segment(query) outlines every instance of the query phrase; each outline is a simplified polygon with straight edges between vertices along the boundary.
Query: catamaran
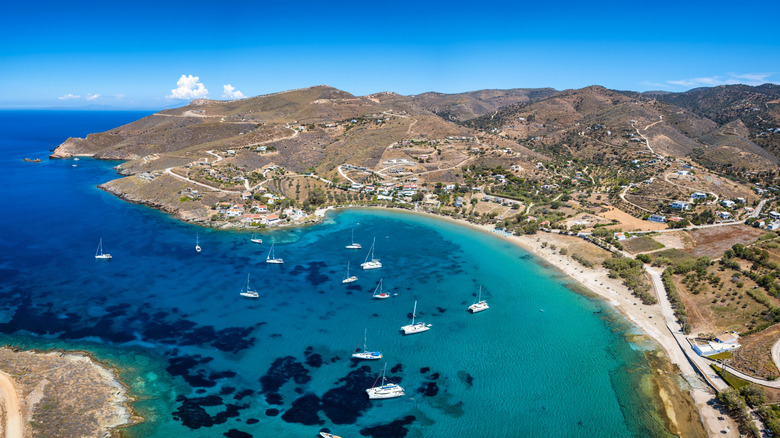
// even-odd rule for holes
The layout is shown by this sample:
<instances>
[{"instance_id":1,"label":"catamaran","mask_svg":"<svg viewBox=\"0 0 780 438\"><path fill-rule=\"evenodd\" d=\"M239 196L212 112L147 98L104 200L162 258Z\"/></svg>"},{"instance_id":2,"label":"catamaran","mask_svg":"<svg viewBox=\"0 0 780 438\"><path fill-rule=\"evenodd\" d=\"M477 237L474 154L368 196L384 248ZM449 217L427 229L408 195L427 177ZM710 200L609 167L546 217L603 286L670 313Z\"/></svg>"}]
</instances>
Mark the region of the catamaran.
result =
<instances>
[{"instance_id":1,"label":"catamaran","mask_svg":"<svg viewBox=\"0 0 780 438\"><path fill-rule=\"evenodd\" d=\"M201 247L199 245L199 237L197 233L196 234L196 244L195 248L196 252L200 253L201 251Z\"/></svg>"},{"instance_id":2,"label":"catamaran","mask_svg":"<svg viewBox=\"0 0 780 438\"><path fill-rule=\"evenodd\" d=\"M344 248L351 249L362 249L362 245L354 241L354 229L352 229L352 234L351 243Z\"/></svg>"},{"instance_id":3,"label":"catamaran","mask_svg":"<svg viewBox=\"0 0 780 438\"><path fill-rule=\"evenodd\" d=\"M257 236L257 230L255 229L250 239L251 242L255 243L262 244L262 239L258 237Z\"/></svg>"},{"instance_id":4,"label":"catamaran","mask_svg":"<svg viewBox=\"0 0 780 438\"><path fill-rule=\"evenodd\" d=\"M266 261L266 263L275 264L283 264L284 262L282 258L275 258L274 251L274 243L272 243L272 245L269 251Z\"/></svg>"},{"instance_id":5,"label":"catamaran","mask_svg":"<svg viewBox=\"0 0 780 438\"><path fill-rule=\"evenodd\" d=\"M481 292L482 288L480 285L480 290L477 299L473 304L468 307L468 310L472 313L477 313L488 309L489 307L486 301L485 300L481 300Z\"/></svg>"},{"instance_id":6,"label":"catamaran","mask_svg":"<svg viewBox=\"0 0 780 438\"><path fill-rule=\"evenodd\" d=\"M343 284L345 284L357 281L359 279L355 276L350 276L349 273L349 267L350 265L348 260L348 264L346 272L343 280L342 281Z\"/></svg>"},{"instance_id":7,"label":"catamaran","mask_svg":"<svg viewBox=\"0 0 780 438\"><path fill-rule=\"evenodd\" d=\"M380 280L375 290L371 296L375 299L385 299L391 297L388 293L383 291L383 279L380 279Z\"/></svg>"},{"instance_id":8,"label":"catamaran","mask_svg":"<svg viewBox=\"0 0 780 438\"><path fill-rule=\"evenodd\" d=\"M359 349L359 344L355 348L352 354L352 358L368 360L375 360L380 359L383 357L381 352L377 351L366 351L367 328L364 332L363 343L363 347L362 351L358 351Z\"/></svg>"},{"instance_id":9,"label":"catamaran","mask_svg":"<svg viewBox=\"0 0 780 438\"><path fill-rule=\"evenodd\" d=\"M405 335L419 333L429 330L432 325L421 322L415 322L417 301L415 301L414 308L412 316L412 323L408 325L401 327L401 329Z\"/></svg>"},{"instance_id":10,"label":"catamaran","mask_svg":"<svg viewBox=\"0 0 780 438\"><path fill-rule=\"evenodd\" d=\"M381 374L375 381L374 384L371 388L366 389L369 399L383 399L400 397L406 394L405 393L402 387L391 382L387 384L387 380L385 376L386 363ZM379 380L381 376L382 381L381 386L377 387L376 384Z\"/></svg>"},{"instance_id":11,"label":"catamaran","mask_svg":"<svg viewBox=\"0 0 780 438\"><path fill-rule=\"evenodd\" d=\"M373 239L372 245L364 263L360 264L363 270L378 269L382 267L381 262L377 259L374 258L375 238Z\"/></svg>"},{"instance_id":12,"label":"catamaran","mask_svg":"<svg viewBox=\"0 0 780 438\"><path fill-rule=\"evenodd\" d=\"M258 298L259 296L258 292L250 289L250 285L249 281L250 279L250 275L248 272L246 284L245 285L242 289L240 293L241 296L249 298Z\"/></svg>"},{"instance_id":13,"label":"catamaran","mask_svg":"<svg viewBox=\"0 0 780 438\"><path fill-rule=\"evenodd\" d=\"M95 259L105 259L109 260L113 257L109 254L103 254L102 238L100 238L98 247L97 248L95 256Z\"/></svg>"}]
</instances>

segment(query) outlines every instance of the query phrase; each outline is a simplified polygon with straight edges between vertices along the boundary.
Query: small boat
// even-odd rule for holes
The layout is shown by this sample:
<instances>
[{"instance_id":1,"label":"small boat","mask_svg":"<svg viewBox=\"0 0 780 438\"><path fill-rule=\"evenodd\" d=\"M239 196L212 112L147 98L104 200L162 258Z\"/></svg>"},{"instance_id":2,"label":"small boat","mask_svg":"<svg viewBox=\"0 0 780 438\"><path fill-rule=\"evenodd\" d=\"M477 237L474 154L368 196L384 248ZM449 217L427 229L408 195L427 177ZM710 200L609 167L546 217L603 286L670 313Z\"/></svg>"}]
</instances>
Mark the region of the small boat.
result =
<instances>
[{"instance_id":1,"label":"small boat","mask_svg":"<svg viewBox=\"0 0 780 438\"><path fill-rule=\"evenodd\" d=\"M354 229L352 229L352 234L351 243L344 248L351 249L362 249L362 245L354 241Z\"/></svg>"},{"instance_id":2,"label":"small boat","mask_svg":"<svg viewBox=\"0 0 780 438\"><path fill-rule=\"evenodd\" d=\"M272 243L272 245L269 251L266 261L266 263L275 264L282 264L284 263L283 259L279 258L275 258L274 249L274 243Z\"/></svg>"},{"instance_id":3,"label":"small boat","mask_svg":"<svg viewBox=\"0 0 780 438\"><path fill-rule=\"evenodd\" d=\"M251 242L255 243L262 244L262 239L258 237L257 236L257 230L255 229L250 239Z\"/></svg>"},{"instance_id":4,"label":"small boat","mask_svg":"<svg viewBox=\"0 0 780 438\"><path fill-rule=\"evenodd\" d=\"M417 301L415 301L414 309L412 316L412 323L408 325L401 327L401 329L405 335L412 334L420 333L429 330L432 325L430 324L426 324L422 322L415 322Z\"/></svg>"},{"instance_id":5,"label":"small boat","mask_svg":"<svg viewBox=\"0 0 780 438\"><path fill-rule=\"evenodd\" d=\"M240 294L241 296L249 298L258 298L259 296L258 292L250 289L250 284L249 282L250 278L250 274L248 273L247 277L247 281L244 287L242 287Z\"/></svg>"},{"instance_id":6,"label":"small boat","mask_svg":"<svg viewBox=\"0 0 780 438\"><path fill-rule=\"evenodd\" d=\"M77 156L76 158L75 156L74 161L79 161L80 160Z\"/></svg>"},{"instance_id":7,"label":"small boat","mask_svg":"<svg viewBox=\"0 0 780 438\"><path fill-rule=\"evenodd\" d=\"M375 238L374 239L372 245L364 263L360 264L364 271L365 270L378 269L382 267L381 262L377 259L374 258Z\"/></svg>"},{"instance_id":8,"label":"small boat","mask_svg":"<svg viewBox=\"0 0 780 438\"><path fill-rule=\"evenodd\" d=\"M383 279L380 279L380 280L372 295L373 299L385 299L391 297L388 293L383 291Z\"/></svg>"},{"instance_id":9,"label":"small boat","mask_svg":"<svg viewBox=\"0 0 780 438\"><path fill-rule=\"evenodd\" d=\"M364 332L363 343L363 347L362 351L358 351L359 349L359 344L355 348L352 354L352 358L368 360L375 360L380 359L383 357L381 352L377 351L367 351L366 348L367 332L367 328Z\"/></svg>"},{"instance_id":10,"label":"small boat","mask_svg":"<svg viewBox=\"0 0 780 438\"><path fill-rule=\"evenodd\" d=\"M343 281L342 279L342 284L345 284L357 281L359 279L355 276L350 276L349 273L349 261L348 264L346 272Z\"/></svg>"},{"instance_id":11,"label":"small boat","mask_svg":"<svg viewBox=\"0 0 780 438\"><path fill-rule=\"evenodd\" d=\"M102 238L100 238L98 247L97 248L95 256L95 259L108 260L112 259L112 256L109 254L103 254Z\"/></svg>"},{"instance_id":12,"label":"small boat","mask_svg":"<svg viewBox=\"0 0 780 438\"><path fill-rule=\"evenodd\" d=\"M330 433L324 432L320 432L320 436L323 438L341 438L341 437Z\"/></svg>"},{"instance_id":13,"label":"small boat","mask_svg":"<svg viewBox=\"0 0 780 438\"><path fill-rule=\"evenodd\" d=\"M197 253L200 253L201 251L201 247L199 245L199 237L197 233L196 234L196 244L195 249Z\"/></svg>"},{"instance_id":14,"label":"small boat","mask_svg":"<svg viewBox=\"0 0 780 438\"><path fill-rule=\"evenodd\" d=\"M383 399L400 397L406 394L405 393L402 387L392 382L387 383L388 379L385 377L386 363L381 374L374 383L374 385L370 388L366 389L369 399ZM381 376L382 381L381 386L377 387L376 384L379 380Z\"/></svg>"},{"instance_id":15,"label":"small boat","mask_svg":"<svg viewBox=\"0 0 780 438\"><path fill-rule=\"evenodd\" d=\"M473 315L473 313L477 313L488 309L489 307L486 301L482 300L481 299L481 292L482 288L480 285L480 290L477 299L473 304L468 307L468 309Z\"/></svg>"}]
</instances>

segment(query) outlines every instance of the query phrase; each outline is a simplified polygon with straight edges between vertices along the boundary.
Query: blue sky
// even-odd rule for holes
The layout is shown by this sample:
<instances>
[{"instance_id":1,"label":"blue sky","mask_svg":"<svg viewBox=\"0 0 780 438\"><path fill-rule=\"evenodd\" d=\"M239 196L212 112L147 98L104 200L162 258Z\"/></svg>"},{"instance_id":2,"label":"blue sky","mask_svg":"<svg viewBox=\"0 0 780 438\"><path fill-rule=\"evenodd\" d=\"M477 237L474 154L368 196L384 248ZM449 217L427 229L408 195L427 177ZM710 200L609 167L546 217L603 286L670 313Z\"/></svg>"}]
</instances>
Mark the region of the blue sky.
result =
<instances>
[{"instance_id":1,"label":"blue sky","mask_svg":"<svg viewBox=\"0 0 780 438\"><path fill-rule=\"evenodd\" d=\"M76 2L23 2L3 7L5 16L0 27L0 108L69 107L95 106L154 109L179 106L195 96L220 99L259 95L325 83L357 95L383 91L413 94L429 91L453 93L486 88L576 88L596 84L615 89L684 91L691 88L734 83L780 83L780 32L776 31L780 1L755 1L740 7L733 3L683 1L574 3L554 2L437 2L407 1L348 3L268 2L261 1L119 2L89 0Z\"/></svg>"}]
</instances>

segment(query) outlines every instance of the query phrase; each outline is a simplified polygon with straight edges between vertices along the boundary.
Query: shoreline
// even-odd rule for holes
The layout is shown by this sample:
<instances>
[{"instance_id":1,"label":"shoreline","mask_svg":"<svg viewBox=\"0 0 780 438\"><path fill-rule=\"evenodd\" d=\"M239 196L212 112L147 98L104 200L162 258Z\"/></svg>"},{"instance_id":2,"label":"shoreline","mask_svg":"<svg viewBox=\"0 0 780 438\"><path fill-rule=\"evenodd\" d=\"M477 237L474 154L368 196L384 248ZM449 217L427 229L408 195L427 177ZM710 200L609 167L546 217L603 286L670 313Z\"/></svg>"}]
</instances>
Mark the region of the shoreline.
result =
<instances>
[{"instance_id":1,"label":"shoreline","mask_svg":"<svg viewBox=\"0 0 780 438\"><path fill-rule=\"evenodd\" d=\"M649 306L642 304L640 299L633 296L620 280L609 278L607 270L602 267L587 268L569 256L559 254L548 245L544 248L542 243L546 242L558 246L565 245L568 239L582 240L574 236L564 236L552 233L539 232L533 235L506 235L493 232L495 228L494 224L482 225L451 217L428 212L399 209L392 209L445 221L489 234L513 244L527 252L549 267L561 273L567 279L597 298L609 304L612 309L624 317L633 325L656 344L666 360L674 366L681 377L686 381L688 389L680 385L680 389L690 393L702 424L708 436L739 436L736 423L710 404L716 394L691 365L667 327L660 305L656 304ZM674 418L678 412L666 412L668 417ZM576 293L583 293L573 288L569 288ZM667 410L674 407L664 404ZM655 371L663 373L664 369ZM370 209L376 207L364 207Z\"/></svg>"}]
</instances>

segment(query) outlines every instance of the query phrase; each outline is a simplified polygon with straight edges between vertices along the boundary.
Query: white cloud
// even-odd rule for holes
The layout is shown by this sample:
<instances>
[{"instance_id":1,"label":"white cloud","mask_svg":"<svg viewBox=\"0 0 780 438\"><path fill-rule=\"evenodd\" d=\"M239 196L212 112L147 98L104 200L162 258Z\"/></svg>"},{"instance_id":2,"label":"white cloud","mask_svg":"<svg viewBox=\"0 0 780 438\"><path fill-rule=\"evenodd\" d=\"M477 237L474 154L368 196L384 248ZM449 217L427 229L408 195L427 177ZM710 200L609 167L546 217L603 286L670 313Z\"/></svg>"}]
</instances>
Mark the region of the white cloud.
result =
<instances>
[{"instance_id":1,"label":"white cloud","mask_svg":"<svg viewBox=\"0 0 780 438\"><path fill-rule=\"evenodd\" d=\"M70 93L66 94L66 95L58 97L59 100L67 100L78 99L82 96L78 95L74 95Z\"/></svg>"},{"instance_id":2,"label":"white cloud","mask_svg":"<svg viewBox=\"0 0 780 438\"><path fill-rule=\"evenodd\" d=\"M728 73L723 76L701 77L677 80L669 80L667 83L678 86L687 87L710 87L722 85L744 84L754 86L763 84L772 81L766 80L773 74L761 73L744 73L740 74L734 73Z\"/></svg>"},{"instance_id":3,"label":"white cloud","mask_svg":"<svg viewBox=\"0 0 780 438\"><path fill-rule=\"evenodd\" d=\"M240 91L236 90L232 85L228 84L223 85L223 92L222 97L228 99L241 99L245 98L244 94Z\"/></svg>"},{"instance_id":4,"label":"white cloud","mask_svg":"<svg viewBox=\"0 0 780 438\"><path fill-rule=\"evenodd\" d=\"M125 98L127 96L123 94L117 94L113 96L115 99L120 100Z\"/></svg>"},{"instance_id":5,"label":"white cloud","mask_svg":"<svg viewBox=\"0 0 780 438\"><path fill-rule=\"evenodd\" d=\"M102 96L98 93L93 94L89 93L87 93L86 98L87 101L93 101L101 97Z\"/></svg>"},{"instance_id":6,"label":"white cloud","mask_svg":"<svg viewBox=\"0 0 780 438\"><path fill-rule=\"evenodd\" d=\"M177 82L177 89L172 89L170 95L165 97L168 99L187 99L204 98L208 96L208 91L203 84L199 82L199 77L191 75L182 75L180 79Z\"/></svg>"}]
</instances>

